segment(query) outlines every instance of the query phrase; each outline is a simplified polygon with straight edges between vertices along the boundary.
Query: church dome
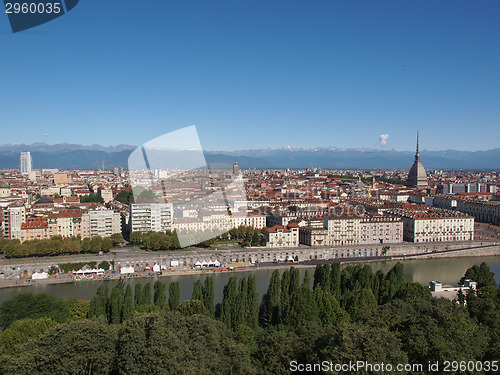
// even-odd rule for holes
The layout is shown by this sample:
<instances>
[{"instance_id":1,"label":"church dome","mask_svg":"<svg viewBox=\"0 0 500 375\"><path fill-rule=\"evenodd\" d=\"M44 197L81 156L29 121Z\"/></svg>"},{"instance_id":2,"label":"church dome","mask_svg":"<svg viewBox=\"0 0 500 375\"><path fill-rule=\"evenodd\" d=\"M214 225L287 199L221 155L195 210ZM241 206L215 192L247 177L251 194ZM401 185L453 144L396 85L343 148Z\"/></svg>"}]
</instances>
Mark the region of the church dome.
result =
<instances>
[{"instance_id":1,"label":"church dome","mask_svg":"<svg viewBox=\"0 0 500 375\"><path fill-rule=\"evenodd\" d=\"M428 181L426 171L420 159L419 146L419 137L417 132L417 145L414 164L412 166L409 172L407 180L407 186L414 187L428 187Z\"/></svg>"}]
</instances>

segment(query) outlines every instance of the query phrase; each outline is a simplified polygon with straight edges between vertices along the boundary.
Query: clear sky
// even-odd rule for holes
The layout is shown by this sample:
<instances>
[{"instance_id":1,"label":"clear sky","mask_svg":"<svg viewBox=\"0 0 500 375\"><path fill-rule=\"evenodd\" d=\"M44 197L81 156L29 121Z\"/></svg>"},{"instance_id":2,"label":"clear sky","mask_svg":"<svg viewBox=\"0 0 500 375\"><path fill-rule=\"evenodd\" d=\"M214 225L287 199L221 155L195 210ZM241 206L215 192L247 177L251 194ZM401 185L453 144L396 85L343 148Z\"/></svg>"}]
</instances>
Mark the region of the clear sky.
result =
<instances>
[{"instance_id":1,"label":"clear sky","mask_svg":"<svg viewBox=\"0 0 500 375\"><path fill-rule=\"evenodd\" d=\"M27 31L12 34L6 14L0 14L0 121L1 127L0 144L41 142L115 145L123 143L138 145L163 134L193 124L197 126L202 146L207 150L327 146L381 148L379 135L388 134L386 149L414 150L416 129L420 131L421 149L483 150L500 147L500 1L385 1L201 0L82 0L71 12L49 23Z\"/></svg>"}]
</instances>

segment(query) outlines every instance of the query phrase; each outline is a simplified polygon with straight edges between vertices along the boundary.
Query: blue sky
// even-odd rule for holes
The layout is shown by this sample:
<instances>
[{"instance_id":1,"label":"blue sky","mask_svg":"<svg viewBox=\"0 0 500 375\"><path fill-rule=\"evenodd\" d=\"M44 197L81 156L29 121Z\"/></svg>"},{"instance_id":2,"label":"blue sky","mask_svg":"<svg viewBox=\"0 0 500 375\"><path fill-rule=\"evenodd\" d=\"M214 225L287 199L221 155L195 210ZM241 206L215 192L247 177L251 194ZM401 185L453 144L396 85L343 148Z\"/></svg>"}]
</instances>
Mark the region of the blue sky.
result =
<instances>
[{"instance_id":1,"label":"blue sky","mask_svg":"<svg viewBox=\"0 0 500 375\"><path fill-rule=\"evenodd\" d=\"M482 150L500 147L500 1L273 1L237 1L83 0L69 13L49 23L27 31L12 34L6 14L0 14L1 69L0 82L1 133L0 144L41 142L115 145L125 143L138 145L170 131L196 124L203 147L208 150L231 150L261 148L330 146L380 148L379 135L388 134L386 149L414 150L416 129L420 131L422 149Z\"/></svg>"}]
</instances>

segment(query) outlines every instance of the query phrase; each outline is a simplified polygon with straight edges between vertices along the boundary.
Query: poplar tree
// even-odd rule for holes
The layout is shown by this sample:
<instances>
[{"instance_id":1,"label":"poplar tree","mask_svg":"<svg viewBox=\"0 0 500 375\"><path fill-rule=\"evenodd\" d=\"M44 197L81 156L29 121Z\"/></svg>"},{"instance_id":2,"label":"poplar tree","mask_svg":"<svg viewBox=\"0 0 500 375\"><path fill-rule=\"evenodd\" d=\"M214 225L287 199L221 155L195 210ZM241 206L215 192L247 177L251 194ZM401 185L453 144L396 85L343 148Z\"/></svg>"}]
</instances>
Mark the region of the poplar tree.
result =
<instances>
[{"instance_id":1,"label":"poplar tree","mask_svg":"<svg viewBox=\"0 0 500 375\"><path fill-rule=\"evenodd\" d=\"M321 287L324 290L330 290L330 266L326 263L322 264L318 264L316 267L313 278L313 287L314 291L317 287Z\"/></svg>"},{"instance_id":2,"label":"poplar tree","mask_svg":"<svg viewBox=\"0 0 500 375\"><path fill-rule=\"evenodd\" d=\"M234 315L233 325L235 328L243 324L247 323L248 308L247 293L247 278L242 278L239 283L239 287L237 301L235 308L236 312Z\"/></svg>"},{"instance_id":3,"label":"poplar tree","mask_svg":"<svg viewBox=\"0 0 500 375\"><path fill-rule=\"evenodd\" d=\"M210 313L211 316L215 315L214 314L214 279L212 276L208 276L205 280L204 282L203 291L203 303Z\"/></svg>"},{"instance_id":4,"label":"poplar tree","mask_svg":"<svg viewBox=\"0 0 500 375\"><path fill-rule=\"evenodd\" d=\"M139 306L141 304L142 292L143 287L142 283L137 283L136 285L135 283L134 294L134 304L135 306Z\"/></svg>"},{"instance_id":5,"label":"poplar tree","mask_svg":"<svg viewBox=\"0 0 500 375\"><path fill-rule=\"evenodd\" d=\"M247 323L249 327L254 328L258 327L258 315L259 305L257 289L256 283L256 279L255 275L251 275L248 277L247 286Z\"/></svg>"},{"instance_id":6,"label":"poplar tree","mask_svg":"<svg viewBox=\"0 0 500 375\"><path fill-rule=\"evenodd\" d=\"M179 306L180 302L180 285L178 281L175 281L170 283L169 288L169 302L168 300L169 306L171 311L177 310Z\"/></svg>"},{"instance_id":7,"label":"poplar tree","mask_svg":"<svg viewBox=\"0 0 500 375\"><path fill-rule=\"evenodd\" d=\"M112 288L109 306L108 313L108 321L112 324L117 324L121 323L122 312L123 304L123 291L124 285L122 281L121 281Z\"/></svg>"},{"instance_id":8,"label":"poplar tree","mask_svg":"<svg viewBox=\"0 0 500 375\"><path fill-rule=\"evenodd\" d=\"M267 306L265 307L265 311L267 315L270 320L271 324L276 325L279 323L280 306L281 294L281 284L280 275L278 270L274 270L271 276L270 283L267 292Z\"/></svg>"},{"instance_id":9,"label":"poplar tree","mask_svg":"<svg viewBox=\"0 0 500 375\"><path fill-rule=\"evenodd\" d=\"M108 293L109 295L109 290L107 286L103 285L99 286L95 297L92 298L89 305L89 314L88 312L89 317L107 316L108 306L109 300Z\"/></svg>"},{"instance_id":10,"label":"poplar tree","mask_svg":"<svg viewBox=\"0 0 500 375\"><path fill-rule=\"evenodd\" d=\"M159 307L164 308L167 302L166 288L166 284L163 282L159 280L157 280L154 285L153 290L154 288L154 305Z\"/></svg>"},{"instance_id":11,"label":"poplar tree","mask_svg":"<svg viewBox=\"0 0 500 375\"><path fill-rule=\"evenodd\" d=\"M340 263L334 263L331 265L330 278L330 291L333 296L337 298L339 298L341 294L341 270Z\"/></svg>"},{"instance_id":12,"label":"poplar tree","mask_svg":"<svg viewBox=\"0 0 500 375\"><path fill-rule=\"evenodd\" d=\"M237 297L238 293L236 279L233 275L229 280L224 288L223 295L223 300L220 307L220 320L224 323L230 328L234 330L235 328L234 323L236 312Z\"/></svg>"},{"instance_id":13,"label":"poplar tree","mask_svg":"<svg viewBox=\"0 0 500 375\"><path fill-rule=\"evenodd\" d=\"M152 283L148 282L143 287L140 301L140 305L151 305L151 296L152 292L151 288L151 284Z\"/></svg>"},{"instance_id":14,"label":"poplar tree","mask_svg":"<svg viewBox=\"0 0 500 375\"><path fill-rule=\"evenodd\" d=\"M133 300L132 289L130 284L128 284L125 290L124 301L123 299L122 318L121 316L122 321L124 321L128 319L132 316L133 308Z\"/></svg>"},{"instance_id":15,"label":"poplar tree","mask_svg":"<svg viewBox=\"0 0 500 375\"><path fill-rule=\"evenodd\" d=\"M200 280L197 280L193 285L193 291L191 300L198 300L202 301L203 299L202 285Z\"/></svg>"}]
</instances>

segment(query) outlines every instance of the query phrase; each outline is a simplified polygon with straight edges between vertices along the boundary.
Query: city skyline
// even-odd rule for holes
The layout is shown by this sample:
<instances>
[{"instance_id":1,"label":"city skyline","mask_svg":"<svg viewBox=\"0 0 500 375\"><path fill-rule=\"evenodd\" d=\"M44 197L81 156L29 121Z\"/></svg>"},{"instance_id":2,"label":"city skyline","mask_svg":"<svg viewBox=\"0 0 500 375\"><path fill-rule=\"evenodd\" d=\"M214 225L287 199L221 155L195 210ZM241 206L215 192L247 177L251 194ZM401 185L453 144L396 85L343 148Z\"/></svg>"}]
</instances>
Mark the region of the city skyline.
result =
<instances>
[{"instance_id":1,"label":"city skyline","mask_svg":"<svg viewBox=\"0 0 500 375\"><path fill-rule=\"evenodd\" d=\"M114 145L143 143L162 134L194 124L198 127L201 144L205 150L229 150L294 147L336 147L413 150L415 131L420 130L422 150L486 150L498 148L500 110L498 99L500 95L500 4L491 0L478 5L460 1L433 3L386 2L383 6L370 2L324 2L312 5L301 2L237 4L233 2L209 3L155 3L155 12L137 10L137 4L110 1L98 3L84 2L64 17L26 32L12 34L6 17L0 17L0 38L8 54L2 59L4 70L10 73L2 78L3 129L2 143L69 143Z\"/></svg>"}]
</instances>

